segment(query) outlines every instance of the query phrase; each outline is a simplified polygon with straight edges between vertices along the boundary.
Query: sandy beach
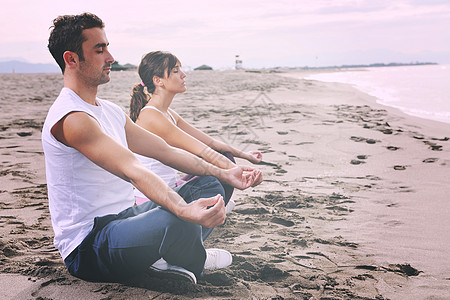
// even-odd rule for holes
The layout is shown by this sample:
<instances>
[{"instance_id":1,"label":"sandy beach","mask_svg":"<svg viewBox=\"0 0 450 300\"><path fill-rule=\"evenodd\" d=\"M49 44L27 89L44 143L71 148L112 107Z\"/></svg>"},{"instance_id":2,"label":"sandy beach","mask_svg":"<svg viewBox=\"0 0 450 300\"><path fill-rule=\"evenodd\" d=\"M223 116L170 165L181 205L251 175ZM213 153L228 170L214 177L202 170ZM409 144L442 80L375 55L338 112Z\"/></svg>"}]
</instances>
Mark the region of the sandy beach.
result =
<instances>
[{"instance_id":1,"label":"sandy beach","mask_svg":"<svg viewBox=\"0 0 450 300\"><path fill-rule=\"evenodd\" d=\"M373 98L347 85L321 82L302 79L313 71L197 71L188 73L187 81L188 91L176 97L173 106L183 117L202 130L242 149L257 150L263 152L263 162L258 166L264 173L264 182L255 188L234 192L236 206L224 225L215 229L204 245L208 248L224 248L233 254L233 264L227 269L206 272L197 285L157 280L152 278L130 279L129 283L98 283L86 282L69 275L58 252L53 246L53 234L48 206L43 153L41 143L41 129L48 109L62 89L62 76L58 74L0 74L0 164L0 299L324 299L450 299L450 261L447 254L450 243L450 200L450 125L411 117L396 110L378 105ZM115 102L127 112L131 85L138 81L136 72L115 72L110 83L100 87L99 97Z\"/></svg>"}]
</instances>

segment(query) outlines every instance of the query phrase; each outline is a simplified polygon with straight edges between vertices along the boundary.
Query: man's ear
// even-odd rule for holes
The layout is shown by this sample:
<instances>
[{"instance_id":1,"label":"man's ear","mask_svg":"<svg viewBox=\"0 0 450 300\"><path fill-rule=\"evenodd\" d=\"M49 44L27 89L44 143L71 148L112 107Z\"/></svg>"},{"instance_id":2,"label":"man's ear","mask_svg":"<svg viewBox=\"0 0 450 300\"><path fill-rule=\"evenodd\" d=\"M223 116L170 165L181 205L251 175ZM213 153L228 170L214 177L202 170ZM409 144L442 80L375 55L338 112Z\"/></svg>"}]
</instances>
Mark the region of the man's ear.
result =
<instances>
[{"instance_id":1,"label":"man's ear","mask_svg":"<svg viewBox=\"0 0 450 300\"><path fill-rule=\"evenodd\" d=\"M71 51L65 51L63 55L64 60L66 65L66 69L67 67L69 68L73 67L77 65L79 61L79 58L77 54Z\"/></svg>"}]
</instances>

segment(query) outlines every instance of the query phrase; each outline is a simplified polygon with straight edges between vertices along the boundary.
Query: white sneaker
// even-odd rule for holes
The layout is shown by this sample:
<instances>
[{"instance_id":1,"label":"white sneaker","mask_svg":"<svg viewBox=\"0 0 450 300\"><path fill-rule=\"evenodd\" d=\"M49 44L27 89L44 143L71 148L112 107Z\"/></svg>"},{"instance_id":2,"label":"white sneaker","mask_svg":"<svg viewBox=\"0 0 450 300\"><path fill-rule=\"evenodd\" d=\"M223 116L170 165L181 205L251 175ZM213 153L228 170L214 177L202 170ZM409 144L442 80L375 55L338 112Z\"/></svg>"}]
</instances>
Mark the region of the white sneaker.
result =
<instances>
[{"instance_id":1,"label":"white sneaker","mask_svg":"<svg viewBox=\"0 0 450 300\"><path fill-rule=\"evenodd\" d=\"M227 215L234 209L235 205L235 204L234 200L230 199L225 208L226 208L226 215Z\"/></svg>"},{"instance_id":2,"label":"white sneaker","mask_svg":"<svg viewBox=\"0 0 450 300\"><path fill-rule=\"evenodd\" d=\"M207 256L206 259L204 269L208 270L212 270L224 268L229 266L232 262L232 255L228 251L220 249L216 249L212 248L214 249L206 249Z\"/></svg>"},{"instance_id":3,"label":"white sneaker","mask_svg":"<svg viewBox=\"0 0 450 300\"><path fill-rule=\"evenodd\" d=\"M163 258L162 258L157 261L151 266L149 268L149 272L156 277L161 278L175 280L187 281L196 284L197 282L196 276L191 272L181 267L168 264Z\"/></svg>"}]
</instances>

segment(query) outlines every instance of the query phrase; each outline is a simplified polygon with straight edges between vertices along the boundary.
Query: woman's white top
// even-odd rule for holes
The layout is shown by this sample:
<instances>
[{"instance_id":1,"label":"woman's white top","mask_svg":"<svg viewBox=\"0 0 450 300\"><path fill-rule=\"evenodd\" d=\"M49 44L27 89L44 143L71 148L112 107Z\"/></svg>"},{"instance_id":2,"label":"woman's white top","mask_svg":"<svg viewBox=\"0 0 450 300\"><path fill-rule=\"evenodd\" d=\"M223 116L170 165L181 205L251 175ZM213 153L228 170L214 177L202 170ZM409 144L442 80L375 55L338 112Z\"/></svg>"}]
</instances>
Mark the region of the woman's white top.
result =
<instances>
[{"instance_id":1,"label":"woman's white top","mask_svg":"<svg viewBox=\"0 0 450 300\"><path fill-rule=\"evenodd\" d=\"M155 159L146 157L138 154L135 154L137 157L145 167L153 172L160 177L172 188L176 187L176 183L180 180L177 170L170 167L166 165ZM135 197L146 198L146 196L138 190L134 189ZM164 113L155 107L151 106L146 106L140 111L147 109L152 109L157 111L164 115ZM168 110L168 113L175 125L177 125L176 121L172 114Z\"/></svg>"}]
</instances>

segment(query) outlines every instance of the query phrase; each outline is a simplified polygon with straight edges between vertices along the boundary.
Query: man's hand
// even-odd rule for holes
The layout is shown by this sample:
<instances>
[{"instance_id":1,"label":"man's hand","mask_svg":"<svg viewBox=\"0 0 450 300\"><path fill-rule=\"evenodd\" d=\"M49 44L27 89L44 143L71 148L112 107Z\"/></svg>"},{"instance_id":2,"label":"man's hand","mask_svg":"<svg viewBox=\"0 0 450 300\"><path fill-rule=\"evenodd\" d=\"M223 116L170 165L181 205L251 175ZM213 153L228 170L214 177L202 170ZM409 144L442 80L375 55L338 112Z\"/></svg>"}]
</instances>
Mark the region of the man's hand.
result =
<instances>
[{"instance_id":1,"label":"man's hand","mask_svg":"<svg viewBox=\"0 0 450 300\"><path fill-rule=\"evenodd\" d=\"M257 170L255 169L252 173L253 178L253 182L251 186L252 187L254 187L258 185L263 181L262 172L263 171Z\"/></svg>"},{"instance_id":2,"label":"man's hand","mask_svg":"<svg viewBox=\"0 0 450 300\"><path fill-rule=\"evenodd\" d=\"M221 225L224 223L226 217L225 212L225 204L222 196L218 194L216 196L209 198L201 198L192 202L187 204L179 213L177 216L183 220L210 228Z\"/></svg>"}]
</instances>

